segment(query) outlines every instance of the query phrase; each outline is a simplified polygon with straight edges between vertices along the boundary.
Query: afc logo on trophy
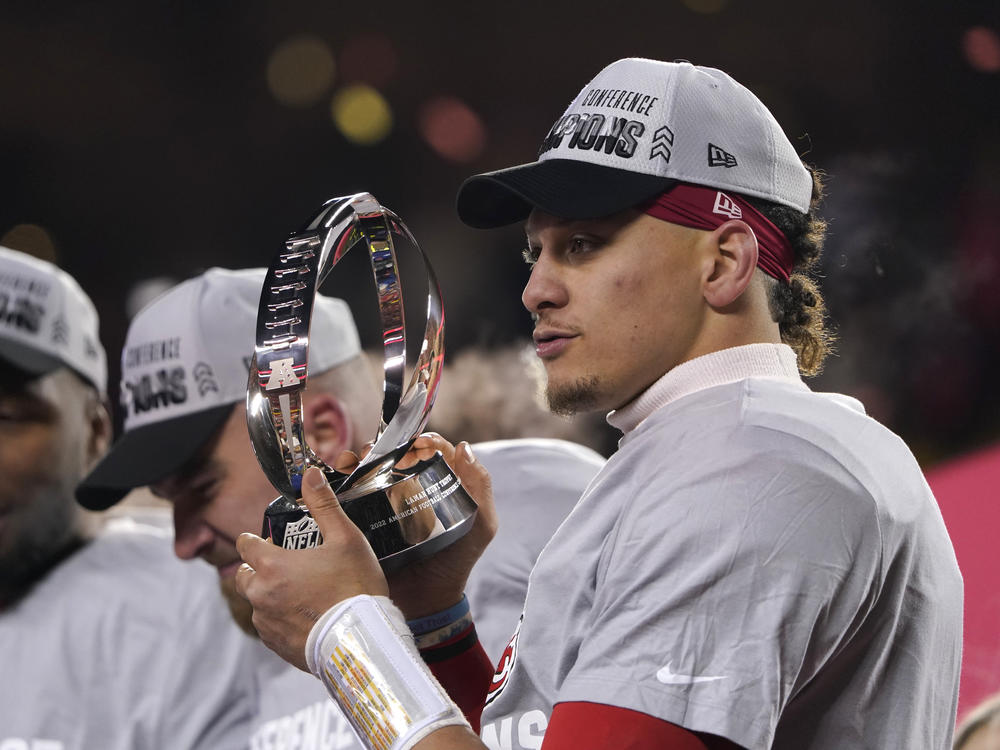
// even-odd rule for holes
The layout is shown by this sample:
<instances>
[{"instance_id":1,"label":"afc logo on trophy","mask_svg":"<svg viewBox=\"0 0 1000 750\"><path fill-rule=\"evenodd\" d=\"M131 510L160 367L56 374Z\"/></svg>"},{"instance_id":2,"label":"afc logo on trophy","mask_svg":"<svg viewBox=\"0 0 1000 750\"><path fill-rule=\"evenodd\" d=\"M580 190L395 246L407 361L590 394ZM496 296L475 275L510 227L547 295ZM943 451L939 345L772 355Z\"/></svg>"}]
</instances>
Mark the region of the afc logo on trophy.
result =
<instances>
[{"instance_id":1,"label":"afc logo on trophy","mask_svg":"<svg viewBox=\"0 0 1000 750\"><path fill-rule=\"evenodd\" d=\"M271 390L299 384L301 379L294 373L294 358L286 358L272 361L271 366L272 368L265 389Z\"/></svg>"}]
</instances>

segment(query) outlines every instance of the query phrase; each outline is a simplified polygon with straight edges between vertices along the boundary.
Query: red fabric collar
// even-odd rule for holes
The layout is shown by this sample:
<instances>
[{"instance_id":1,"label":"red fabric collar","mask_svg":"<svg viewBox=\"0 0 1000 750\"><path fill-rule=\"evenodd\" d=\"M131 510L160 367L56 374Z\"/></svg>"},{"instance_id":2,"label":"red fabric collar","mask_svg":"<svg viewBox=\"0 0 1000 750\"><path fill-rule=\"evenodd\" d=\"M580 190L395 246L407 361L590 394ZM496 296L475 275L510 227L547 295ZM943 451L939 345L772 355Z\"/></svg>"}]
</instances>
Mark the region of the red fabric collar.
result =
<instances>
[{"instance_id":1,"label":"red fabric collar","mask_svg":"<svg viewBox=\"0 0 1000 750\"><path fill-rule=\"evenodd\" d=\"M685 183L681 183L646 204L638 206L640 210L656 218L687 227L710 231L732 219L740 219L749 225L755 234L758 244L758 266L769 276L788 282L794 263L794 251L782 231L755 208L738 195L710 188Z\"/></svg>"}]
</instances>

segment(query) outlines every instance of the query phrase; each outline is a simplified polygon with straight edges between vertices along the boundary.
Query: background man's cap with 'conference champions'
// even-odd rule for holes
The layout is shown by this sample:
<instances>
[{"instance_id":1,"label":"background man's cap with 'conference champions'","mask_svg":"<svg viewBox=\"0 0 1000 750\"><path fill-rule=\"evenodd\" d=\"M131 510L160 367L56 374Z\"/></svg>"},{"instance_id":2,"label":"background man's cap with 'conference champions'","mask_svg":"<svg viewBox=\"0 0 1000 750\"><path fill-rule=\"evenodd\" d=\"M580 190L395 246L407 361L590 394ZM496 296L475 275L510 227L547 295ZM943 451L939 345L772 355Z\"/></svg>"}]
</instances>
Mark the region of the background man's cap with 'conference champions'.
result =
<instances>
[{"instance_id":1,"label":"background man's cap with 'conference champions'","mask_svg":"<svg viewBox=\"0 0 1000 750\"><path fill-rule=\"evenodd\" d=\"M170 289L140 311L130 325L122 354L121 402L125 415L123 435L77 490L77 500L85 507L96 510L112 506L133 488L154 483L182 467L226 421L236 403L245 401L250 361L254 350L258 307L265 274L265 269L232 270L213 268ZM317 375L361 354L358 331L347 304L338 298L316 295L311 320L308 374Z\"/></svg>"},{"instance_id":2,"label":"background man's cap with 'conference champions'","mask_svg":"<svg viewBox=\"0 0 1000 750\"><path fill-rule=\"evenodd\" d=\"M536 162L470 177L461 187L457 200L458 215L468 226L490 228L525 220L534 206L560 218L585 219L609 215L649 200L682 181L768 200L808 213L813 180L774 117L753 93L720 70L680 62L670 63L630 57L610 64L585 86L545 137Z\"/></svg>"},{"instance_id":3,"label":"background man's cap with 'conference champions'","mask_svg":"<svg viewBox=\"0 0 1000 750\"><path fill-rule=\"evenodd\" d=\"M24 371L40 376L64 366L73 370L103 394L107 384L107 370L106 355L99 338L99 319L94 305L75 280L65 272L49 262L0 246L0 357Z\"/></svg>"}]
</instances>

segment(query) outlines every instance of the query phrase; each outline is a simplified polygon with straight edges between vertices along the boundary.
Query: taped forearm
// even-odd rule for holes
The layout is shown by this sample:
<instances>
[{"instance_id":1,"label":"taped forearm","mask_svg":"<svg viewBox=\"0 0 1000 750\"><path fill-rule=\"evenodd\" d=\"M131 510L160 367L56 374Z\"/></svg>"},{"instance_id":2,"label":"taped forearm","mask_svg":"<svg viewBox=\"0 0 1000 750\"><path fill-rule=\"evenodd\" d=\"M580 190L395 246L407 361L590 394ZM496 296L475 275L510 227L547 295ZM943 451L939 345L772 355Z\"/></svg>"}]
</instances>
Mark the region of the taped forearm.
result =
<instances>
[{"instance_id":1,"label":"taped forearm","mask_svg":"<svg viewBox=\"0 0 1000 750\"><path fill-rule=\"evenodd\" d=\"M369 750L408 750L423 738L442 727L453 725L469 726L462 713L422 660L402 614L388 598L363 595L350 598L329 609L312 628L306 644L306 659L308 667L323 683L350 723L362 744Z\"/></svg>"}]
</instances>

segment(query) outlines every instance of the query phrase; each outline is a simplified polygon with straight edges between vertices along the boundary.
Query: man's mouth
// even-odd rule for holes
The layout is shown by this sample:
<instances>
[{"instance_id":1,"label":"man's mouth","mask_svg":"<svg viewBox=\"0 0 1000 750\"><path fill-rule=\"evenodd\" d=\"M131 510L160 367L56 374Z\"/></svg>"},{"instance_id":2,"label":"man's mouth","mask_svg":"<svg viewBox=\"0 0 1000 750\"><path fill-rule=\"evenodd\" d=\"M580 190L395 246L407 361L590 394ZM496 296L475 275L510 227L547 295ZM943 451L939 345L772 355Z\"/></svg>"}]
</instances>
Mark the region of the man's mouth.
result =
<instances>
[{"instance_id":1,"label":"man's mouth","mask_svg":"<svg viewBox=\"0 0 1000 750\"><path fill-rule=\"evenodd\" d=\"M534 331L533 338L537 356L542 359L551 359L561 354L569 344L579 334L566 330L551 328L539 328Z\"/></svg>"},{"instance_id":2,"label":"man's mouth","mask_svg":"<svg viewBox=\"0 0 1000 750\"><path fill-rule=\"evenodd\" d=\"M218 574L220 578L226 578L234 576L242 561L238 554L236 554L235 549L217 549L213 548L200 555L201 559L206 563L216 568Z\"/></svg>"},{"instance_id":3,"label":"man's mouth","mask_svg":"<svg viewBox=\"0 0 1000 750\"><path fill-rule=\"evenodd\" d=\"M217 571L220 578L226 578L234 576L242 562L241 558L224 564L216 564Z\"/></svg>"}]
</instances>

